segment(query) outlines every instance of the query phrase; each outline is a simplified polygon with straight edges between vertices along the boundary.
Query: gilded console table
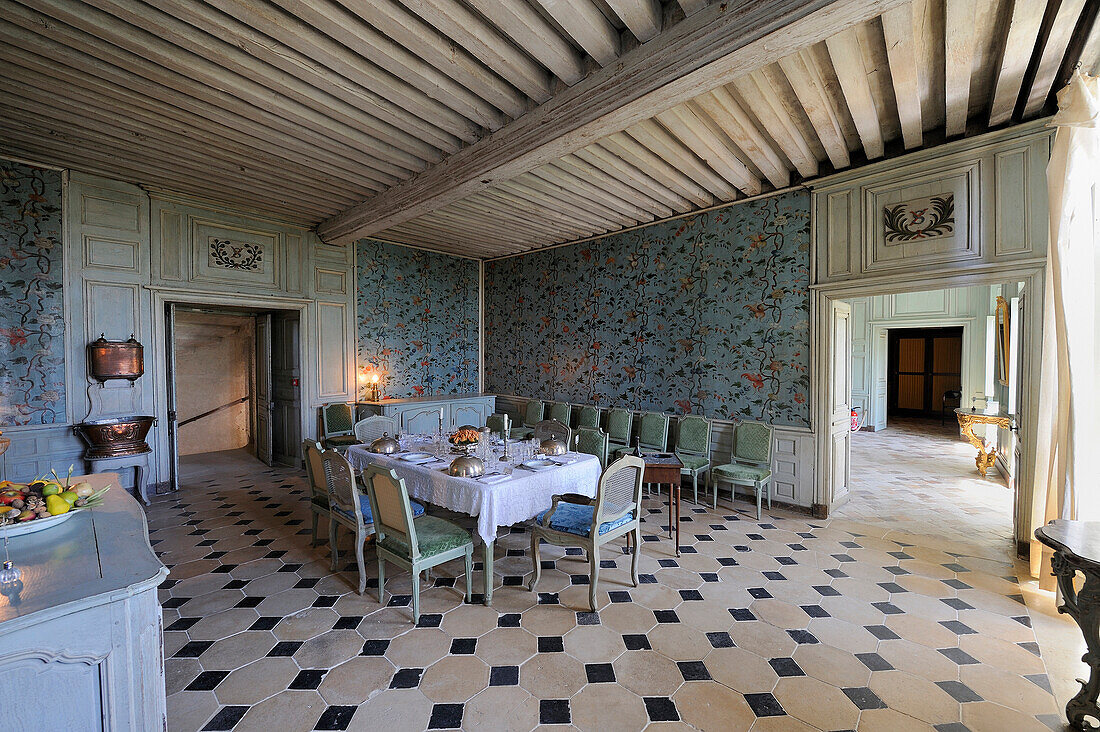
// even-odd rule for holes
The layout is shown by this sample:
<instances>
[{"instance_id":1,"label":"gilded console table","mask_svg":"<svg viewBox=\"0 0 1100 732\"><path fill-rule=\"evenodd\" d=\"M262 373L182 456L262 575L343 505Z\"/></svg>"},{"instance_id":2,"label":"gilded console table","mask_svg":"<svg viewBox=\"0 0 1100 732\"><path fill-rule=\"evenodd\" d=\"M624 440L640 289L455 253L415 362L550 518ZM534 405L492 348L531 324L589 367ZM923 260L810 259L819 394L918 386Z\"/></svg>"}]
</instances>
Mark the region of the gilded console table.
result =
<instances>
[{"instance_id":1,"label":"gilded console table","mask_svg":"<svg viewBox=\"0 0 1100 732\"><path fill-rule=\"evenodd\" d=\"M1100 707L1096 704L1100 689L1100 522L1087 522L1059 519L1037 529L1034 534L1040 542L1054 550L1052 561L1053 574L1057 579L1062 601L1058 608L1060 613L1066 613L1075 620L1084 635L1087 651L1081 660L1091 668L1088 682L1078 679L1082 688L1066 705L1066 715L1072 727L1083 730L1100 729L1087 718L1100 722ZM1075 588L1074 579L1078 570L1084 575L1084 582L1079 593Z\"/></svg>"},{"instance_id":2,"label":"gilded console table","mask_svg":"<svg viewBox=\"0 0 1100 732\"><path fill-rule=\"evenodd\" d=\"M993 425L1000 428L1010 429L1012 425L1012 417L1005 412L987 410L980 411L960 407L955 410L960 427L968 442L978 450L975 461L979 474L984 478L988 469L994 465L996 458L996 448L986 449L984 441L974 433L973 428L975 424Z\"/></svg>"}]
</instances>

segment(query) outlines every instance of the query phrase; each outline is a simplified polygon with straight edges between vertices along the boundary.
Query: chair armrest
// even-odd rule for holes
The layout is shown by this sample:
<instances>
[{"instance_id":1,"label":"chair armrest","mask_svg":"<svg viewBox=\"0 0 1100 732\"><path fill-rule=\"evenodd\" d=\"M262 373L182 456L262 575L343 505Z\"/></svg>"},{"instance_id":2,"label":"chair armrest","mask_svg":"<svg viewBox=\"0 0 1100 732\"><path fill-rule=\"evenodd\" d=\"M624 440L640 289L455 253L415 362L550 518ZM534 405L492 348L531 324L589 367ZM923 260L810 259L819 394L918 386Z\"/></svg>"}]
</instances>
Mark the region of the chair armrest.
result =
<instances>
[{"instance_id":1,"label":"chair armrest","mask_svg":"<svg viewBox=\"0 0 1100 732\"><path fill-rule=\"evenodd\" d=\"M596 499L581 494L569 493L558 496L554 496L559 498L564 502L579 505L592 505Z\"/></svg>"},{"instance_id":2,"label":"chair armrest","mask_svg":"<svg viewBox=\"0 0 1100 732\"><path fill-rule=\"evenodd\" d=\"M563 502L578 505L591 505L594 499L578 494L569 493L571 494L556 494L552 496L552 503L551 507L545 514L541 522L536 522L539 526L548 527L559 504Z\"/></svg>"}]
</instances>

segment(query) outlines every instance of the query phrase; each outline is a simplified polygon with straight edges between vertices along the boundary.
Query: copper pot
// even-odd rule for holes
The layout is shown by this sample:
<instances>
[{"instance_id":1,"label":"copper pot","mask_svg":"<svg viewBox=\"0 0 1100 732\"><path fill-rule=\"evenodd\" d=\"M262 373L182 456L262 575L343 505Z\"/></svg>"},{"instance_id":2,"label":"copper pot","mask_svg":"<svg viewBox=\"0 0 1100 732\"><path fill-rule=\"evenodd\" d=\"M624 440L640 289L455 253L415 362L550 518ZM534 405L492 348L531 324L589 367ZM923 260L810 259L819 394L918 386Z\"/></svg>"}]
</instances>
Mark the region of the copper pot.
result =
<instances>
[{"instance_id":1,"label":"copper pot","mask_svg":"<svg viewBox=\"0 0 1100 732\"><path fill-rule=\"evenodd\" d=\"M109 341L102 335L88 346L88 364L89 372L93 379L101 382L113 379L129 379L131 383L143 375L143 347L132 335L127 341Z\"/></svg>"},{"instance_id":2,"label":"copper pot","mask_svg":"<svg viewBox=\"0 0 1100 732\"><path fill-rule=\"evenodd\" d=\"M128 456L150 452L151 448L146 444L145 439L149 431L156 422L156 418L149 416L130 417L95 420L76 425L73 429L88 445L84 459L97 459Z\"/></svg>"}]
</instances>

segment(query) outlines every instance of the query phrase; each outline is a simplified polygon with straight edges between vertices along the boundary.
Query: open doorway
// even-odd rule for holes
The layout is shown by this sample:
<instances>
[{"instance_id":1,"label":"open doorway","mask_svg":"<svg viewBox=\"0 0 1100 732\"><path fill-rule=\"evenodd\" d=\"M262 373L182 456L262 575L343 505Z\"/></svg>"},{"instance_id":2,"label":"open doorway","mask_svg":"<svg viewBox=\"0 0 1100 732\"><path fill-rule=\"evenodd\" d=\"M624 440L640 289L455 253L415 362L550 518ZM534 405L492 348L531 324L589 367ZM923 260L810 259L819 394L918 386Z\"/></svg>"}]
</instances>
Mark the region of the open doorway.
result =
<instances>
[{"instance_id":1,"label":"open doorway","mask_svg":"<svg viewBox=\"0 0 1100 732\"><path fill-rule=\"evenodd\" d=\"M300 440L300 414L299 313L295 311L264 311L231 307L168 303L166 307L166 337L169 444L172 487L177 489L182 482L198 479L212 468L222 470L234 464L256 462L298 465Z\"/></svg>"},{"instance_id":2,"label":"open doorway","mask_svg":"<svg viewBox=\"0 0 1100 732\"><path fill-rule=\"evenodd\" d=\"M998 300L1019 297L1019 283L1005 283L841 299L849 309L851 404L858 430L850 435L850 467L847 496L829 515L916 533L938 532L945 540L1003 546L1013 538L1014 482L1017 458L1013 432L993 425L974 428L986 448L996 451L996 464L983 477L976 468L977 449L962 436L955 409L1008 412L1016 403L996 357L1000 343L995 326ZM1019 346L1018 338L1005 346L1011 355Z\"/></svg>"}]
</instances>

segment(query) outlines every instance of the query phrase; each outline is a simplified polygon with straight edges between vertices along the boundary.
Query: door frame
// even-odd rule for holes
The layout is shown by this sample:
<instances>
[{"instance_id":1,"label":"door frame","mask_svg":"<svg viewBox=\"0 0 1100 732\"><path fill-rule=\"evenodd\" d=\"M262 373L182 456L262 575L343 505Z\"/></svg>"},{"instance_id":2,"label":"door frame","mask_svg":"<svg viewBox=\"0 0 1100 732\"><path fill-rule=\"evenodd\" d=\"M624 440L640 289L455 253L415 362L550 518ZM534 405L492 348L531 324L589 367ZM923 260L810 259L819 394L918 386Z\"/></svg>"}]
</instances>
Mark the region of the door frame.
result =
<instances>
[{"instance_id":1,"label":"door frame","mask_svg":"<svg viewBox=\"0 0 1100 732\"><path fill-rule=\"evenodd\" d=\"M1024 282L1026 291L1024 319L1028 327L1029 353L1019 353L1019 389L1024 398L1018 406L1022 414L1018 422L1020 441L1028 447L1021 454L1014 491L1014 533L1018 548L1028 546L1032 531L1032 501L1036 460L1035 455L1038 409L1038 383L1041 363L1042 310L1045 262L1032 261L958 271L945 268L902 277L854 279L850 281L811 286L811 382L815 387L811 393L811 428L814 435L814 514L825 518L833 507L833 488L828 468L830 408L832 400L829 366L832 355L828 330L833 300L983 285L998 285L1008 281Z\"/></svg>"},{"instance_id":2,"label":"door frame","mask_svg":"<svg viewBox=\"0 0 1100 732\"><path fill-rule=\"evenodd\" d=\"M961 328L961 334L960 388L965 400L968 394L972 394L974 385L970 383L969 369L972 365L970 357L974 335L969 318L946 317L938 319L931 317L930 318L907 321L903 324L898 324L894 321L870 321L872 343L884 333L888 340L890 331L898 330L942 328ZM872 380L880 378L889 380L889 352L881 364L876 364L876 369L872 376ZM883 423L888 426L889 407L887 402Z\"/></svg>"},{"instance_id":3,"label":"door frame","mask_svg":"<svg viewBox=\"0 0 1100 732\"><path fill-rule=\"evenodd\" d=\"M166 327L166 304L171 303L183 305L221 307L259 311L297 311L299 315L299 362L301 366L300 384L313 384L313 365L309 359L309 309L314 301L305 299L258 295L224 294L168 288L150 287L153 301L153 346L152 361L157 367L153 391L153 413L161 424L167 425L167 393L166 360L167 356ZM154 449L157 485L169 481L170 447L166 428L154 430ZM299 410L301 434L310 435L314 431L306 397L301 395L302 406Z\"/></svg>"}]
</instances>

